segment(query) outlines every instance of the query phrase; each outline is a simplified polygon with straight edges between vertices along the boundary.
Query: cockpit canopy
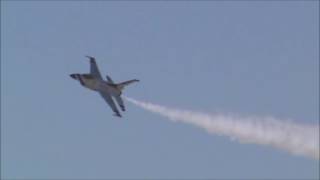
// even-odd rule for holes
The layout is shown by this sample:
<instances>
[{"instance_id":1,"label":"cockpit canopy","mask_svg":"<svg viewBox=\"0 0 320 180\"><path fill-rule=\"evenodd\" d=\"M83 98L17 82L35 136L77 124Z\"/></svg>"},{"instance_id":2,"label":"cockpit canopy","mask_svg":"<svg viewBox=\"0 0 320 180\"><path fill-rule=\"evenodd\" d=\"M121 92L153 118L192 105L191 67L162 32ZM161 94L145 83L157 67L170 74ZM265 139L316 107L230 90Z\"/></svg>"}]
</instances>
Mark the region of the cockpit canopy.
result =
<instances>
[{"instance_id":1,"label":"cockpit canopy","mask_svg":"<svg viewBox=\"0 0 320 180\"><path fill-rule=\"evenodd\" d=\"M86 79L94 79L94 76L90 74L82 74L82 76Z\"/></svg>"}]
</instances>

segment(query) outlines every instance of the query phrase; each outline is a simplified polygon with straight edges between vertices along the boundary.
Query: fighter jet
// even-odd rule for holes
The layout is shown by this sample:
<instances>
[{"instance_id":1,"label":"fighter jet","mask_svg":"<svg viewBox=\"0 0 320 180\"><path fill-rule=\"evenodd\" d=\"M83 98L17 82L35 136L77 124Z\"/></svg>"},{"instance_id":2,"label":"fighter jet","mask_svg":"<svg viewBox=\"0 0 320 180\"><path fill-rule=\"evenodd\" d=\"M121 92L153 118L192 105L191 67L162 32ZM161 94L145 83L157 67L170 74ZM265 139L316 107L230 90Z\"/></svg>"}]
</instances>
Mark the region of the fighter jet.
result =
<instances>
[{"instance_id":1,"label":"fighter jet","mask_svg":"<svg viewBox=\"0 0 320 180\"><path fill-rule=\"evenodd\" d=\"M101 75L94 57L89 56L85 56L90 59L90 73L86 74L70 74L71 78L72 78L80 82L81 85L91 90L96 91L101 95L104 100L108 103L112 110L115 114L115 116L121 117L121 115L116 106L112 97L116 100L117 103L120 107L122 111L125 111L125 107L123 101L121 97L122 92L125 86L135 82L139 82L139 80L135 79L130 80L119 83L115 83L109 76L106 76L107 81L103 79Z\"/></svg>"}]
</instances>

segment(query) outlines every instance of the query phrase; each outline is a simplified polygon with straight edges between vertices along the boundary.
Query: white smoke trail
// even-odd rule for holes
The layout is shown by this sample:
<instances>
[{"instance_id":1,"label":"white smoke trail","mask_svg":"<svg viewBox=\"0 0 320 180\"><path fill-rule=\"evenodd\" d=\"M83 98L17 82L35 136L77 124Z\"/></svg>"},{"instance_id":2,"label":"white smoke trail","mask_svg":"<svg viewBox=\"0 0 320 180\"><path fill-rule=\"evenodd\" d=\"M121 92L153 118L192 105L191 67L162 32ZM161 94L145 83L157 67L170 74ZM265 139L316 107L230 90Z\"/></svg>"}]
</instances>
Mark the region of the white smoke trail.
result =
<instances>
[{"instance_id":1,"label":"white smoke trail","mask_svg":"<svg viewBox=\"0 0 320 180\"><path fill-rule=\"evenodd\" d=\"M227 136L233 139L235 139L242 143L252 143L264 145L267 145L284 150L296 155L301 155L317 159L319 159L319 125L304 125L286 121L282 121L272 118L268 118L250 117L242 118L229 115L212 115L170 108L150 103L140 101L130 98L124 97L130 102L152 112L157 113L166 117L173 121L178 121L194 125L204 129L210 133Z\"/></svg>"}]
</instances>

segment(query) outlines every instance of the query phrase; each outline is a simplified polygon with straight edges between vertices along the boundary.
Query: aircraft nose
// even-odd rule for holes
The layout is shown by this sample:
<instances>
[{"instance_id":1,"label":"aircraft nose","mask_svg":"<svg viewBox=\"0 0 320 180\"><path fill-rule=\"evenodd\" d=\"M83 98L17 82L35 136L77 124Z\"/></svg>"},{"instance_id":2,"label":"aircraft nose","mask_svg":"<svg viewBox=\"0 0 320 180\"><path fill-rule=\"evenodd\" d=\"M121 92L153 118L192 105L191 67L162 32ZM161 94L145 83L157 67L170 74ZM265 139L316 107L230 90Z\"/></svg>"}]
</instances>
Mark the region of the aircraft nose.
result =
<instances>
[{"instance_id":1,"label":"aircraft nose","mask_svg":"<svg viewBox=\"0 0 320 180\"><path fill-rule=\"evenodd\" d=\"M74 79L76 79L76 75L74 74L70 74L70 77Z\"/></svg>"}]
</instances>

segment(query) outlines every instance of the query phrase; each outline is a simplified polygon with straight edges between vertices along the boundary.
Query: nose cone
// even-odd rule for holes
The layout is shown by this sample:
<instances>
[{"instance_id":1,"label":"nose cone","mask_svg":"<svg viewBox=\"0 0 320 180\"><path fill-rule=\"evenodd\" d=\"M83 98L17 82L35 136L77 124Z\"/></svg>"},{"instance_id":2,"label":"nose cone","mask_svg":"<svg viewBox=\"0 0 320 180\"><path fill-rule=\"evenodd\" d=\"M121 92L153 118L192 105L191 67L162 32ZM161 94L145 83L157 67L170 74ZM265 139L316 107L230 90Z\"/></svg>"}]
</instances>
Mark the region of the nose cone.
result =
<instances>
[{"instance_id":1,"label":"nose cone","mask_svg":"<svg viewBox=\"0 0 320 180\"><path fill-rule=\"evenodd\" d=\"M70 74L70 77L74 79L76 79L76 74Z\"/></svg>"}]
</instances>

